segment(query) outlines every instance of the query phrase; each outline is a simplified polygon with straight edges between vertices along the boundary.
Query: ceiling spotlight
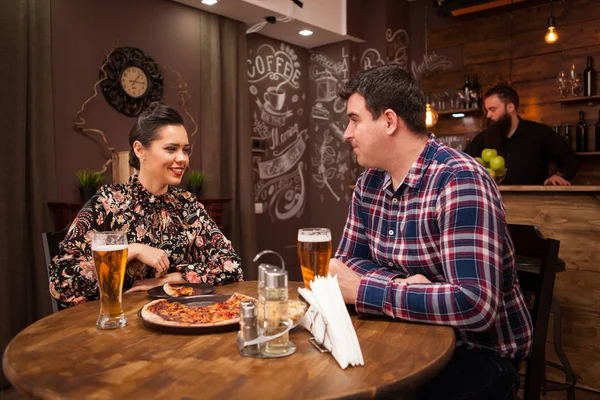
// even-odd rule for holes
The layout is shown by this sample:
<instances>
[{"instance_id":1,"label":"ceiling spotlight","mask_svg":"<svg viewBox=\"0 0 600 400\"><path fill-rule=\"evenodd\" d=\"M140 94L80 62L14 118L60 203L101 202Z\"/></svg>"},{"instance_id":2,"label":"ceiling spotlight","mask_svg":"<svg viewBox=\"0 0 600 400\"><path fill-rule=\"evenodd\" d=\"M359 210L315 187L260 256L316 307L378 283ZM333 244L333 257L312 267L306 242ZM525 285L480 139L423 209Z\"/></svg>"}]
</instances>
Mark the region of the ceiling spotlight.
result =
<instances>
[{"instance_id":1,"label":"ceiling spotlight","mask_svg":"<svg viewBox=\"0 0 600 400\"><path fill-rule=\"evenodd\" d=\"M301 8L303 7L303 3L299 0L292 0L293 3L297 5L297 6Z\"/></svg>"},{"instance_id":2,"label":"ceiling spotlight","mask_svg":"<svg viewBox=\"0 0 600 400\"><path fill-rule=\"evenodd\" d=\"M202 0L201 2L204 4L209 5L213 5L217 3L219 1L217 0Z\"/></svg>"},{"instance_id":3,"label":"ceiling spotlight","mask_svg":"<svg viewBox=\"0 0 600 400\"><path fill-rule=\"evenodd\" d=\"M299 34L303 36L309 36L313 34L313 32L309 30L305 30L307 29L299 31Z\"/></svg>"}]
</instances>

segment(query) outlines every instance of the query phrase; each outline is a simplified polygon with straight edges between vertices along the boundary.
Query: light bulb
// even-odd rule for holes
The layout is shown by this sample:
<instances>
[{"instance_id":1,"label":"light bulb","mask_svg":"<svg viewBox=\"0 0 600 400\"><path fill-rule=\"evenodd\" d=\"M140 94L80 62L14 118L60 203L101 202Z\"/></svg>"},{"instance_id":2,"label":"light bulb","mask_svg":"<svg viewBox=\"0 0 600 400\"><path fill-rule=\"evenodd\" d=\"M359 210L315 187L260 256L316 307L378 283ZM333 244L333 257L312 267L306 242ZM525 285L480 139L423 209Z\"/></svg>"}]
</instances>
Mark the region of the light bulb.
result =
<instances>
[{"instance_id":1,"label":"light bulb","mask_svg":"<svg viewBox=\"0 0 600 400\"><path fill-rule=\"evenodd\" d=\"M556 24L555 20L553 16L548 17L548 29L545 38L546 43L551 44L555 43L558 39L558 35L555 28Z\"/></svg>"},{"instance_id":2,"label":"light bulb","mask_svg":"<svg viewBox=\"0 0 600 400\"><path fill-rule=\"evenodd\" d=\"M438 115L437 111L433 108L429 102L426 105L426 111L425 120L427 128L429 128L435 126L438 120Z\"/></svg>"}]
</instances>

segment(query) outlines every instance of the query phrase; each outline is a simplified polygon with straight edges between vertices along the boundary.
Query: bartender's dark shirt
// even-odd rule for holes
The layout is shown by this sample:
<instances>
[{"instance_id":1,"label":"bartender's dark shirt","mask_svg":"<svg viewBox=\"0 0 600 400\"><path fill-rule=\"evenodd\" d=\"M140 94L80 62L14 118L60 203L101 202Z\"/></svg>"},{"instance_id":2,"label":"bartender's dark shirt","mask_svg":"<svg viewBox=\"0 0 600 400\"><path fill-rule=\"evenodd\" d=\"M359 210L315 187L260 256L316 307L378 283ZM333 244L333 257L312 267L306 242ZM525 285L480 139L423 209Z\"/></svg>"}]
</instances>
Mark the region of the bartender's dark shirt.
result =
<instances>
[{"instance_id":1,"label":"bartender's dark shirt","mask_svg":"<svg viewBox=\"0 0 600 400\"><path fill-rule=\"evenodd\" d=\"M507 170L505 179L501 181L503 185L542 185L549 176L549 162L553 161L557 164L558 170L566 180L572 179L579 167L579 163L573 151L563 137L544 124L522 119L519 117L520 122L514 134L509 138L504 139L498 150L498 154L504 157ZM481 157L481 153L484 148L493 148L498 147L490 145L492 139L486 136L486 131L477 134L464 151L473 157Z\"/></svg>"}]
</instances>

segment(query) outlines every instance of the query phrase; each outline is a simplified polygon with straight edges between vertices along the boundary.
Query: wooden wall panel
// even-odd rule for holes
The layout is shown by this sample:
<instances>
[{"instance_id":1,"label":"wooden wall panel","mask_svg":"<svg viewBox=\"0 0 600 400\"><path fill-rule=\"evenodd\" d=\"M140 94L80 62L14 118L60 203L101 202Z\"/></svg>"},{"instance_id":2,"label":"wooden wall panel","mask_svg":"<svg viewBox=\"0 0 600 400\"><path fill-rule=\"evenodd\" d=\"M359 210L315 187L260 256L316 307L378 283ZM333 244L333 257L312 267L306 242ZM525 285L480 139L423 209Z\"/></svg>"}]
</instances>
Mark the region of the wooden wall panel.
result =
<instances>
[{"instance_id":1,"label":"wooden wall panel","mask_svg":"<svg viewBox=\"0 0 600 400\"><path fill-rule=\"evenodd\" d=\"M520 101L520 105L523 106L537 104L553 103L558 97L558 92L556 82L556 78L552 78L530 81L513 82L513 86L519 95Z\"/></svg>"},{"instance_id":2,"label":"wooden wall panel","mask_svg":"<svg viewBox=\"0 0 600 400\"><path fill-rule=\"evenodd\" d=\"M569 234L577 234L581 232L594 232L596 240L586 244L590 246L599 246L595 249L600 253L600 195L592 193L572 193L565 195L560 193L541 195L528 193L502 192L503 197L507 211L508 223L526 224L539 226L544 234L548 230L569 232ZM511 201L506 201L506 196L511 196Z\"/></svg>"},{"instance_id":3,"label":"wooden wall panel","mask_svg":"<svg viewBox=\"0 0 600 400\"><path fill-rule=\"evenodd\" d=\"M510 23L510 16L507 14L500 14L480 19L464 18L457 19L460 23L451 23L436 29L431 29L428 33L428 47L434 50L440 48L462 45L475 39L487 38L488 39L502 37L506 36L507 28Z\"/></svg>"},{"instance_id":4,"label":"wooden wall panel","mask_svg":"<svg viewBox=\"0 0 600 400\"><path fill-rule=\"evenodd\" d=\"M583 311L578 309L561 306L562 316L562 342L563 346L588 352L595 352L600 354L600 311L592 312ZM553 326L554 322L554 314L550 315L549 328L547 333L548 343L555 343Z\"/></svg>"},{"instance_id":5,"label":"wooden wall panel","mask_svg":"<svg viewBox=\"0 0 600 400\"><path fill-rule=\"evenodd\" d=\"M591 390L596 391L600 388L600 359L597 352L587 351L579 349L568 348L564 348L565 353L573 367L578 379L577 386ZM546 373L547 379L557 382L564 382L564 373L553 368L547 366ZM553 344L547 343L546 348L547 360L559 363L558 359L553 350Z\"/></svg>"},{"instance_id":6,"label":"wooden wall panel","mask_svg":"<svg viewBox=\"0 0 600 400\"><path fill-rule=\"evenodd\" d=\"M562 120L561 115L562 106L558 103L547 103L545 104L531 104L520 107L519 113L522 118L539 122L552 126L556 124L560 124Z\"/></svg>"},{"instance_id":7,"label":"wooden wall panel","mask_svg":"<svg viewBox=\"0 0 600 400\"><path fill-rule=\"evenodd\" d=\"M463 51L463 64L466 66L502 60L509 60L511 57L511 44L510 37L507 33L506 37L502 38L487 39L475 41L470 41L464 44Z\"/></svg>"},{"instance_id":8,"label":"wooden wall panel","mask_svg":"<svg viewBox=\"0 0 600 400\"><path fill-rule=\"evenodd\" d=\"M576 270L567 270L556 275L554 295L560 302L562 306L588 312L598 312L600 309L600 274L596 272Z\"/></svg>"},{"instance_id":9,"label":"wooden wall panel","mask_svg":"<svg viewBox=\"0 0 600 400\"><path fill-rule=\"evenodd\" d=\"M560 52L557 52L544 55L529 56L513 60L512 69L512 83L551 78L556 78L559 66L561 65L562 56ZM557 97L555 95L554 101Z\"/></svg>"}]
</instances>

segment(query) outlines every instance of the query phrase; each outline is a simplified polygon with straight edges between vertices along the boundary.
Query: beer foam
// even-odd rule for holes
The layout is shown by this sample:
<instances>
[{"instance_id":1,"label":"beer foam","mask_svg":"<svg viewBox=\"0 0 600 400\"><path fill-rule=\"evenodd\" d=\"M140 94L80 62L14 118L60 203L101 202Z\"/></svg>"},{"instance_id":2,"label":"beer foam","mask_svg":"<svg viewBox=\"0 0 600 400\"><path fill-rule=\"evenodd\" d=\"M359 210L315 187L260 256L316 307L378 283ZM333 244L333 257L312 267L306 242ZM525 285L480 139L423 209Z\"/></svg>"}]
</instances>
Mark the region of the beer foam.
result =
<instances>
[{"instance_id":1,"label":"beer foam","mask_svg":"<svg viewBox=\"0 0 600 400\"><path fill-rule=\"evenodd\" d=\"M92 250L95 251L101 251L105 252L112 251L118 251L129 248L127 244L111 245L98 245L94 246L92 243Z\"/></svg>"},{"instance_id":2,"label":"beer foam","mask_svg":"<svg viewBox=\"0 0 600 400\"><path fill-rule=\"evenodd\" d=\"M331 235L330 231L317 232L315 231L298 231L298 241L305 242L326 242L331 241Z\"/></svg>"}]
</instances>

